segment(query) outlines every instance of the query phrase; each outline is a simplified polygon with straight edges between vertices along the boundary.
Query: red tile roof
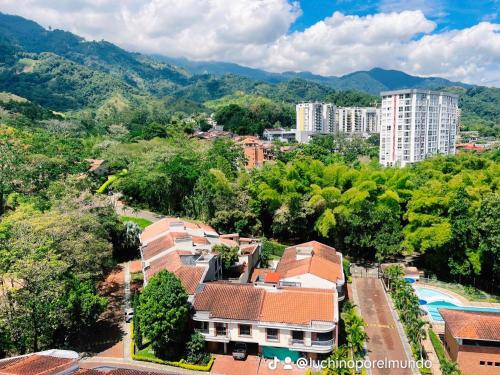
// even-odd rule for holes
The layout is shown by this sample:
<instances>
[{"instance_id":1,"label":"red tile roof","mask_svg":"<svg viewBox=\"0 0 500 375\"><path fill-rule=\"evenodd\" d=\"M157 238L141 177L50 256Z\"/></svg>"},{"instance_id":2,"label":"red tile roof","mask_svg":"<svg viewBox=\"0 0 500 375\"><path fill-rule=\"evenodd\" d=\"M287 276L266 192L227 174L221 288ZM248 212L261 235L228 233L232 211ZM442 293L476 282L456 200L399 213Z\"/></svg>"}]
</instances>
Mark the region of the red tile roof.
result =
<instances>
[{"instance_id":1,"label":"red tile roof","mask_svg":"<svg viewBox=\"0 0 500 375\"><path fill-rule=\"evenodd\" d=\"M456 338L471 339L494 341L500 341L500 313L469 311L445 309L438 309L452 335Z\"/></svg>"},{"instance_id":2,"label":"red tile roof","mask_svg":"<svg viewBox=\"0 0 500 375\"><path fill-rule=\"evenodd\" d=\"M265 283L278 283L280 279L280 274L276 272L270 272L266 274L264 280Z\"/></svg>"},{"instance_id":3,"label":"red tile roof","mask_svg":"<svg viewBox=\"0 0 500 375\"><path fill-rule=\"evenodd\" d=\"M264 278L266 277L264 276L273 271L270 269L260 268L256 268L255 270L254 268L251 278L251 282L255 282L259 276L263 276Z\"/></svg>"},{"instance_id":4,"label":"red tile roof","mask_svg":"<svg viewBox=\"0 0 500 375\"><path fill-rule=\"evenodd\" d=\"M146 278L149 279L162 270L167 270L173 273L178 277L185 288L188 294L193 295L197 286L203 281L203 277L206 267L204 266L194 266L184 265L181 260L180 255L192 254L191 252L173 251L151 262L148 269L146 271Z\"/></svg>"},{"instance_id":5,"label":"red tile roof","mask_svg":"<svg viewBox=\"0 0 500 375\"><path fill-rule=\"evenodd\" d=\"M263 302L260 317L260 321L280 323L307 325L314 321L320 321L331 322L335 321L334 314L337 307L336 296L333 290L298 288L285 288L274 291L266 291Z\"/></svg>"},{"instance_id":6,"label":"red tile roof","mask_svg":"<svg viewBox=\"0 0 500 375\"><path fill-rule=\"evenodd\" d=\"M170 217L166 217L152 224L145 228L141 235L141 240L143 243L149 241L154 238L158 236L171 230L174 232L176 227L171 228L171 224L176 223L182 223L186 229L201 230L205 232L210 232L217 233L214 228L206 224L202 223L196 223L182 219Z\"/></svg>"},{"instance_id":7,"label":"red tile roof","mask_svg":"<svg viewBox=\"0 0 500 375\"><path fill-rule=\"evenodd\" d=\"M264 288L255 287L251 284L237 284L216 282L204 284L204 289L195 295L194 304L194 309L198 311L208 311L211 318L260 321L289 324L309 325L313 321L335 322L334 316L337 306L336 293L332 290L300 288L285 288L269 290Z\"/></svg>"},{"instance_id":8,"label":"red tile roof","mask_svg":"<svg viewBox=\"0 0 500 375\"><path fill-rule=\"evenodd\" d=\"M237 284L218 282L204 284L203 290L195 295L194 304L194 309L200 311L209 311L212 318L222 318L240 320L249 320L258 321L261 305L265 291L261 288L256 288L251 284Z\"/></svg>"},{"instance_id":9,"label":"red tile roof","mask_svg":"<svg viewBox=\"0 0 500 375\"><path fill-rule=\"evenodd\" d=\"M71 367L72 364L77 362L73 359L69 358L62 358L45 355L33 354L28 356L17 358L13 358L12 360L0 361L0 374L5 375L46 375L56 373Z\"/></svg>"},{"instance_id":10,"label":"red tile roof","mask_svg":"<svg viewBox=\"0 0 500 375\"><path fill-rule=\"evenodd\" d=\"M289 247L285 251L277 266L276 271L281 274L282 278L286 278L310 273L329 281L334 282L343 278L343 271L340 262L340 257L334 248L316 241L309 242ZM297 248L311 248L311 256L306 256L301 259L297 259Z\"/></svg>"}]
</instances>

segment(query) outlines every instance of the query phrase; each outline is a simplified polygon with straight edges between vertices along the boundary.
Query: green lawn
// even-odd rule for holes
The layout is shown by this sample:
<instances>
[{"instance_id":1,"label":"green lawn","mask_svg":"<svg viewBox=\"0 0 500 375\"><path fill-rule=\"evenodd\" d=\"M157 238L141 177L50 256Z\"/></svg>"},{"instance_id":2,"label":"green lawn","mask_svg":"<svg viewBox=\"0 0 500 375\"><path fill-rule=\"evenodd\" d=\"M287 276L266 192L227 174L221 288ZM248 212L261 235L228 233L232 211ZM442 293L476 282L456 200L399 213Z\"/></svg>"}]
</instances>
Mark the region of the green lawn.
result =
<instances>
[{"instance_id":1,"label":"green lawn","mask_svg":"<svg viewBox=\"0 0 500 375\"><path fill-rule=\"evenodd\" d=\"M153 223L152 222L146 219L133 217L127 216L122 216L120 217L122 222L130 221L136 223L141 229L142 231L146 227Z\"/></svg>"}]
</instances>

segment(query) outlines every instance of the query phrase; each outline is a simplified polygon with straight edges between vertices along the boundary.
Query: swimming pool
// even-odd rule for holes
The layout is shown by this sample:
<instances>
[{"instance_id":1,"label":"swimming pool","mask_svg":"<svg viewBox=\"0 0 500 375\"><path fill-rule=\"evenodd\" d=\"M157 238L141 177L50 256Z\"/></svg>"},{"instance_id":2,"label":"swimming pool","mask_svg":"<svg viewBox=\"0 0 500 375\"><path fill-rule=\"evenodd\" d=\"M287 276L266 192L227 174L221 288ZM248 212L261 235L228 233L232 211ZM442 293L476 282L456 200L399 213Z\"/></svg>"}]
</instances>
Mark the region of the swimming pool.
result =
<instances>
[{"instance_id":1,"label":"swimming pool","mask_svg":"<svg viewBox=\"0 0 500 375\"><path fill-rule=\"evenodd\" d=\"M414 288L418 297L421 302L422 309L426 310L431 319L436 322L443 322L443 319L439 313L438 309L443 308L471 311L486 312L495 312L500 313L500 308L486 308L469 306L465 306L457 299L448 294L433 289L417 286L414 287Z\"/></svg>"}]
</instances>

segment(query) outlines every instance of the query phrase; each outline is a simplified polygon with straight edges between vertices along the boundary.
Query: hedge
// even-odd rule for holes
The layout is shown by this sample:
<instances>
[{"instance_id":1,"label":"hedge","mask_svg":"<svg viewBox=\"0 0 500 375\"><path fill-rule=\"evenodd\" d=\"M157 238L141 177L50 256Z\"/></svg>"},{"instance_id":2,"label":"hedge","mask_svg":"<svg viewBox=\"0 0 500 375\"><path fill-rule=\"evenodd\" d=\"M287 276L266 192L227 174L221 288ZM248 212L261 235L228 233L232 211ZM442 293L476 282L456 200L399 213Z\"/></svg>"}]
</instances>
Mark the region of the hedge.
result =
<instances>
[{"instance_id":1,"label":"hedge","mask_svg":"<svg viewBox=\"0 0 500 375\"><path fill-rule=\"evenodd\" d=\"M440 362L441 363L442 363L447 360L446 357L443 346L440 340L436 334L433 330L429 329L428 331L429 337L431 341L437 356Z\"/></svg>"},{"instance_id":2,"label":"hedge","mask_svg":"<svg viewBox=\"0 0 500 375\"><path fill-rule=\"evenodd\" d=\"M216 357L212 356L209 361L206 365L200 365L192 364L185 362L183 358L179 361L170 361L164 360L154 357L146 357L136 353L136 348L133 335L133 322L130 326L131 336L131 345L130 350L132 359L134 360L154 363L173 366L195 371L200 371L209 372Z\"/></svg>"}]
</instances>

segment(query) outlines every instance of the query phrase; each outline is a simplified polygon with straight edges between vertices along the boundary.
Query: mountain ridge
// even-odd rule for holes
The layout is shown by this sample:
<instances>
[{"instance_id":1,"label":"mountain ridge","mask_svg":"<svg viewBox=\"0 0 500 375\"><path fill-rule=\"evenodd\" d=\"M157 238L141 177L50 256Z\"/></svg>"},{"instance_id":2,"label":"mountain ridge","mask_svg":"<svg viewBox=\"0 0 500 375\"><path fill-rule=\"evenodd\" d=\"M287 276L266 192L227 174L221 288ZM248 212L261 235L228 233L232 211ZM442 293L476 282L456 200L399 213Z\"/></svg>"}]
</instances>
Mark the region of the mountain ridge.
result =
<instances>
[{"instance_id":1,"label":"mountain ridge","mask_svg":"<svg viewBox=\"0 0 500 375\"><path fill-rule=\"evenodd\" d=\"M281 73L269 72L261 69L248 67L234 63L214 61L195 61L184 58L176 58L155 54L153 57L161 61L182 67L196 74L212 74L217 75L234 74L274 84L297 78L323 84L335 89L347 90L351 89L364 91L368 93L377 95L384 90L392 90L404 88L422 88L435 89L445 87L461 87L468 88L477 86L460 82L451 81L440 77L426 77L414 76L398 70L375 67L369 70L356 71L340 76L324 76L305 71L299 72L288 71Z\"/></svg>"}]
</instances>

